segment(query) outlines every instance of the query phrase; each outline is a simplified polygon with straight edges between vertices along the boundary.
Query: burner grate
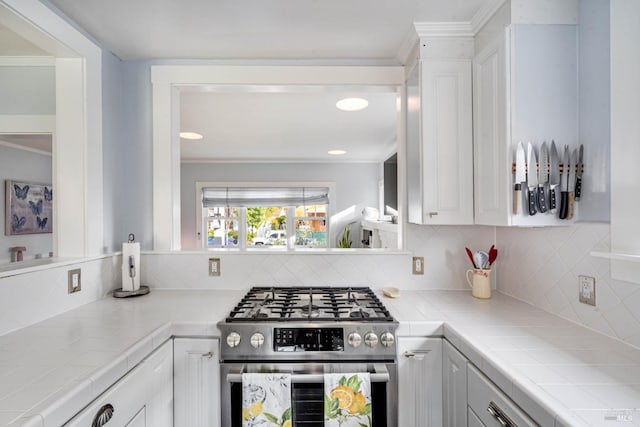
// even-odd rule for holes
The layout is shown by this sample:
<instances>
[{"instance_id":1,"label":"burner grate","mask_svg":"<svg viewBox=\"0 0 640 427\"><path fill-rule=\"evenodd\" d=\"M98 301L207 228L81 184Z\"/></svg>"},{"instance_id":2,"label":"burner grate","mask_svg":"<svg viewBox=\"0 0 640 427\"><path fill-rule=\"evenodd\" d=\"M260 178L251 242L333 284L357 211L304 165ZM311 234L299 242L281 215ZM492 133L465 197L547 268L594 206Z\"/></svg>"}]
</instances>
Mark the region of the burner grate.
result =
<instances>
[{"instance_id":1,"label":"burner grate","mask_svg":"<svg viewBox=\"0 0 640 427\"><path fill-rule=\"evenodd\" d=\"M296 321L393 321L392 317L372 290L367 287L252 287L231 312L226 321L231 322L254 321L277 321L281 322Z\"/></svg>"}]
</instances>

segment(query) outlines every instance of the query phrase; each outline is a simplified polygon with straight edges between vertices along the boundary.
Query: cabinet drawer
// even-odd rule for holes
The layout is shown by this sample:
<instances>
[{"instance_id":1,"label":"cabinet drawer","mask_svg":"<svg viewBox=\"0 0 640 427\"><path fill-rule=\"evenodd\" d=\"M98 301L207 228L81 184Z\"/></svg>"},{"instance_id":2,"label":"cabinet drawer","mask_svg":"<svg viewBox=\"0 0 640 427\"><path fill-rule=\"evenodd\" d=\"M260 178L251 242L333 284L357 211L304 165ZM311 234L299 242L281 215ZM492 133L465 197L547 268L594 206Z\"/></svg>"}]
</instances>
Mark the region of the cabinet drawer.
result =
<instances>
[{"instance_id":1,"label":"cabinet drawer","mask_svg":"<svg viewBox=\"0 0 640 427\"><path fill-rule=\"evenodd\" d=\"M502 427L503 425L515 427L534 426L539 426L484 375L472 365L468 363L468 405L478 417L484 425ZM507 420L507 424L502 424L499 419Z\"/></svg>"}]
</instances>

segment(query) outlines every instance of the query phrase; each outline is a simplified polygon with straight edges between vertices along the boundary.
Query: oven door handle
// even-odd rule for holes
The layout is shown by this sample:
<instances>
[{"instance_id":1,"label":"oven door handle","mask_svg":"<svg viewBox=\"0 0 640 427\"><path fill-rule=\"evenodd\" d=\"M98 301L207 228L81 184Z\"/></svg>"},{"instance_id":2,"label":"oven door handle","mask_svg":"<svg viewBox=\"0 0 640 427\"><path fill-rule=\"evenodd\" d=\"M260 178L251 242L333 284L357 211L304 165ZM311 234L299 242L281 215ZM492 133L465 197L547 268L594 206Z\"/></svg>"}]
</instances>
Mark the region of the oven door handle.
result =
<instances>
[{"instance_id":1,"label":"oven door handle","mask_svg":"<svg viewBox=\"0 0 640 427\"><path fill-rule=\"evenodd\" d=\"M291 374L291 383L320 383L324 382L324 374ZM370 373L370 382L376 382L385 383L390 381L390 376L387 368L383 365L376 364L374 367L375 372ZM242 372L229 372L226 377L227 382L232 383L242 383Z\"/></svg>"}]
</instances>

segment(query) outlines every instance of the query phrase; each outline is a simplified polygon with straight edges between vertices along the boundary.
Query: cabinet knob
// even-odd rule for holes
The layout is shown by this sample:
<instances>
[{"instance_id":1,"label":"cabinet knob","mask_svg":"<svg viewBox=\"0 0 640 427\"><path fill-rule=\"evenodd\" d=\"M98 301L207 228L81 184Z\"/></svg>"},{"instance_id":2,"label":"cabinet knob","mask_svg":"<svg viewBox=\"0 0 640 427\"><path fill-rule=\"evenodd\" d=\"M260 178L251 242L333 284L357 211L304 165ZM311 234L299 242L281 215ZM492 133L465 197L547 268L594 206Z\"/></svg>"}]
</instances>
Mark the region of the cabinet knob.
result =
<instances>
[{"instance_id":1,"label":"cabinet knob","mask_svg":"<svg viewBox=\"0 0 640 427\"><path fill-rule=\"evenodd\" d=\"M101 427L105 425L110 421L113 416L114 411L114 407L110 404L105 404L107 405L102 406L95 416L93 421L91 427Z\"/></svg>"},{"instance_id":2,"label":"cabinet knob","mask_svg":"<svg viewBox=\"0 0 640 427\"><path fill-rule=\"evenodd\" d=\"M207 352L202 355L203 358L209 358L209 359L213 357L213 353L211 352Z\"/></svg>"}]
</instances>

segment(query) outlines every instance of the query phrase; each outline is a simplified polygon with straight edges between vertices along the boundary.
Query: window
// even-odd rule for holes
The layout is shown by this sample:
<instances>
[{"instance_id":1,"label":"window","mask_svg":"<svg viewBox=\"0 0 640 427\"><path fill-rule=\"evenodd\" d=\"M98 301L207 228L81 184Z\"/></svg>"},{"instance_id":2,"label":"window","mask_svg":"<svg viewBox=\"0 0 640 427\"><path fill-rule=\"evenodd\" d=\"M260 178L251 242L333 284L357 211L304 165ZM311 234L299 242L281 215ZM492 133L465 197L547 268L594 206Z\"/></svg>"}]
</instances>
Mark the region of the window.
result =
<instances>
[{"instance_id":1,"label":"window","mask_svg":"<svg viewBox=\"0 0 640 427\"><path fill-rule=\"evenodd\" d=\"M203 248L248 248L246 247L281 249L304 248L321 248L328 247L330 186L317 184L313 186L307 185L292 186L291 184L262 186L236 184L232 186L198 183L197 188L200 214L199 219L206 239L203 239Z\"/></svg>"}]
</instances>

